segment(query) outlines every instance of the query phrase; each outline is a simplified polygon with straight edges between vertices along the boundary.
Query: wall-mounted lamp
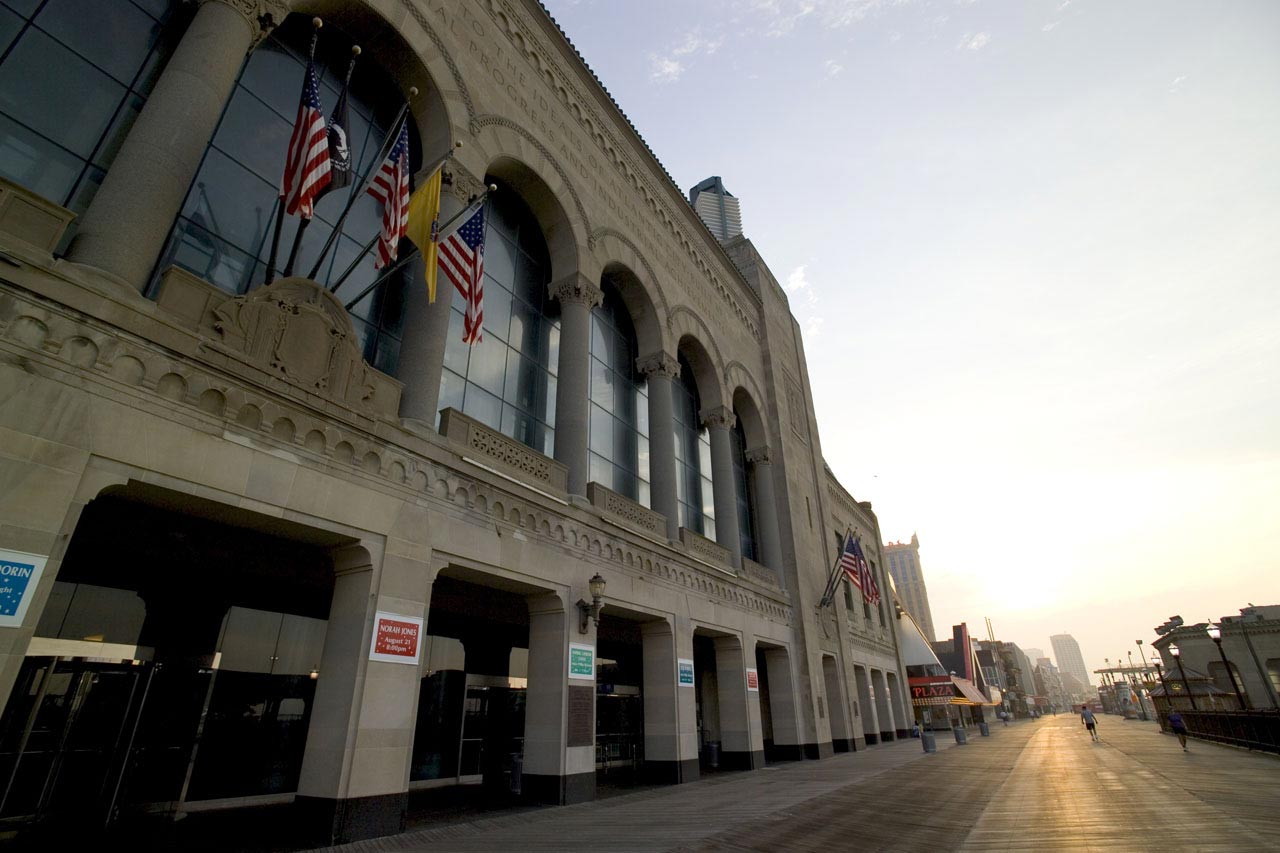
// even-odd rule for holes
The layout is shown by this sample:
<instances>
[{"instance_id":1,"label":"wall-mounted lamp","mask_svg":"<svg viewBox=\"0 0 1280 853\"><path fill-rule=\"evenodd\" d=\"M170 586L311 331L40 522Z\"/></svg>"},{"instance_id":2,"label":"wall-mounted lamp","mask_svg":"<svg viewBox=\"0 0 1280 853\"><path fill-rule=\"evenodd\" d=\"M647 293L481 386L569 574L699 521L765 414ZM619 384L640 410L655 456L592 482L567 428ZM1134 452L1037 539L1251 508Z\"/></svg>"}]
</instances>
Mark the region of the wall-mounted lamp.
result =
<instances>
[{"instance_id":1,"label":"wall-mounted lamp","mask_svg":"<svg viewBox=\"0 0 1280 853\"><path fill-rule=\"evenodd\" d=\"M317 680L319 676L318 669L314 668L310 671L309 676L310 680Z\"/></svg>"},{"instance_id":2,"label":"wall-mounted lamp","mask_svg":"<svg viewBox=\"0 0 1280 853\"><path fill-rule=\"evenodd\" d=\"M592 599L590 603L581 599L576 603L580 614L580 624L579 629L582 634L587 633L589 620L593 622L598 626L600 612L601 612L606 581L598 572L588 581L589 589Z\"/></svg>"}]
</instances>

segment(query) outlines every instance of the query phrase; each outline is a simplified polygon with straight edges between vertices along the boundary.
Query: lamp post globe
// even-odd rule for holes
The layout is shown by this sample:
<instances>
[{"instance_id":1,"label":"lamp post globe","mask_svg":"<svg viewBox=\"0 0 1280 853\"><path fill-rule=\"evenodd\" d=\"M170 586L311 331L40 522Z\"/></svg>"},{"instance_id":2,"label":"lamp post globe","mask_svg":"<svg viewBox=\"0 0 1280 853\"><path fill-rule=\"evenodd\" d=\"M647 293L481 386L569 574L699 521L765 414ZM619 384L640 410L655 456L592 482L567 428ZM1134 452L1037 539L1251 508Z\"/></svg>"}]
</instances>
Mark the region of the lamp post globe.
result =
<instances>
[{"instance_id":1,"label":"lamp post globe","mask_svg":"<svg viewBox=\"0 0 1280 853\"><path fill-rule=\"evenodd\" d=\"M1220 626L1210 622L1206 630L1208 635L1214 642L1217 648L1225 669L1238 701L1238 709L1243 711L1247 707L1243 695L1222 645L1222 634Z\"/></svg>"}]
</instances>

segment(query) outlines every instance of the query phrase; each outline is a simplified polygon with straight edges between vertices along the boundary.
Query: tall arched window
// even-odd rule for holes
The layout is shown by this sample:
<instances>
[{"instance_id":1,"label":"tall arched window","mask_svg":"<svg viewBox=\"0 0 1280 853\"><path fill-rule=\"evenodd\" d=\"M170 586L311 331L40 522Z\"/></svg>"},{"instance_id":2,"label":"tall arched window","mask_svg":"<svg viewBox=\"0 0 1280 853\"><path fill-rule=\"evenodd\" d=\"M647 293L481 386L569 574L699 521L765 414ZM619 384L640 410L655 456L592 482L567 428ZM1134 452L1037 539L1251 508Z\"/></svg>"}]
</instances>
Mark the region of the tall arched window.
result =
<instances>
[{"instance_id":1,"label":"tall arched window","mask_svg":"<svg viewBox=\"0 0 1280 853\"><path fill-rule=\"evenodd\" d=\"M463 344L463 300L454 296L440 388L439 409L454 408L547 455L553 455L556 381L560 327L558 304L549 299L550 259L539 223L515 191L490 177L486 182L499 184L498 192L491 194L486 213L483 341L474 347ZM450 286L442 277L440 287Z\"/></svg>"},{"instance_id":2,"label":"tall arched window","mask_svg":"<svg viewBox=\"0 0 1280 853\"><path fill-rule=\"evenodd\" d=\"M79 214L89 203L189 21L194 8L177 0L112 0L5 0L0 6L0 175Z\"/></svg>"},{"instance_id":3,"label":"tall arched window","mask_svg":"<svg viewBox=\"0 0 1280 853\"><path fill-rule=\"evenodd\" d=\"M647 384L636 368L637 347L635 331L629 313L615 287L605 283L603 303L593 309L590 348L590 414L589 423L590 479L646 506L651 506L648 458L648 413Z\"/></svg>"},{"instance_id":4,"label":"tall arched window","mask_svg":"<svg viewBox=\"0 0 1280 853\"><path fill-rule=\"evenodd\" d=\"M249 55L157 266L157 275L172 264L188 270L231 293L240 294L264 281L286 150L296 114L312 29L308 15L292 15ZM349 92L349 137L354 173L351 186L322 195L303 240L294 274L307 275L352 193L356 192L375 163L382 142L404 99L396 84L378 65L372 52L366 52L356 64ZM410 277L403 269L349 307L366 359L383 371L395 372L403 320L401 290ZM381 226L381 207L374 198L363 194L356 202L316 279L322 284L335 283ZM351 42L335 27L324 27L316 55L321 101L327 117L336 103L350 57ZM344 304L376 280L373 251L360 262L336 293ZM300 218L286 216L276 269L284 266ZM420 168L422 152L411 120L411 167Z\"/></svg>"},{"instance_id":5,"label":"tall arched window","mask_svg":"<svg viewBox=\"0 0 1280 853\"><path fill-rule=\"evenodd\" d=\"M759 559L755 530L755 516L745 455L746 447L746 438L741 418L737 418L734 428L731 432L732 458L734 470L735 494L739 527L741 553L743 557L753 560Z\"/></svg>"},{"instance_id":6,"label":"tall arched window","mask_svg":"<svg viewBox=\"0 0 1280 853\"><path fill-rule=\"evenodd\" d=\"M677 492L679 525L711 539L715 538L715 517L709 432L700 423L700 403L692 368L681 353L679 360L681 371L679 381L672 384L675 427L675 445Z\"/></svg>"}]
</instances>

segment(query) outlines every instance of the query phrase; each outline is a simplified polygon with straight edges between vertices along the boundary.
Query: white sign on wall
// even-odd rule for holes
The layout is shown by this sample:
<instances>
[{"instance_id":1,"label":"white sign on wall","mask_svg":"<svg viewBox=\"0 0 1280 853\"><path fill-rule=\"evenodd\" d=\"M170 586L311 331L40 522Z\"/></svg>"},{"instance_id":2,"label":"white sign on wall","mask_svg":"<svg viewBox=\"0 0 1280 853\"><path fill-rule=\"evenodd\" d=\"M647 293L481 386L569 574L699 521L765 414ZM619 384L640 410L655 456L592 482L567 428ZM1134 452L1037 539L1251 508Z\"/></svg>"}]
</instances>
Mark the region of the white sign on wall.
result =
<instances>
[{"instance_id":1,"label":"white sign on wall","mask_svg":"<svg viewBox=\"0 0 1280 853\"><path fill-rule=\"evenodd\" d=\"M16 627L21 625L31 599L34 595L41 575L47 561L47 556L36 555L23 552L0 550L0 626Z\"/></svg>"},{"instance_id":2,"label":"white sign on wall","mask_svg":"<svg viewBox=\"0 0 1280 853\"><path fill-rule=\"evenodd\" d=\"M695 678L694 661L690 659L678 659L677 664L677 685L680 687L693 687L695 684Z\"/></svg>"},{"instance_id":3,"label":"white sign on wall","mask_svg":"<svg viewBox=\"0 0 1280 853\"><path fill-rule=\"evenodd\" d=\"M424 622L422 618L378 611L376 616L369 658L376 661L417 665L420 660L422 632Z\"/></svg>"}]
</instances>

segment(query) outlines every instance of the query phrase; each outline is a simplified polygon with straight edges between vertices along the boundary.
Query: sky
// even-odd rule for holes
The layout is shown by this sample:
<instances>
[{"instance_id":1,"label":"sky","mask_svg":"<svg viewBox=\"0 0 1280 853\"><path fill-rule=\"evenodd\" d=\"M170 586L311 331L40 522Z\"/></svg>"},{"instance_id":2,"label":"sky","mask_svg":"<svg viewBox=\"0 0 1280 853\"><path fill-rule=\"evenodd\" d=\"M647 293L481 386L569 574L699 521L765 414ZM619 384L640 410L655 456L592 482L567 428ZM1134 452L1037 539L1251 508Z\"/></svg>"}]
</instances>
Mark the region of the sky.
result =
<instances>
[{"instance_id":1,"label":"sky","mask_svg":"<svg viewBox=\"0 0 1280 853\"><path fill-rule=\"evenodd\" d=\"M888 541L917 534L937 631L966 620L977 637L991 618L997 638L1050 651L1049 634L1073 633L1091 670L1154 640L1153 628L1175 613L1192 622L1230 615L1247 605L1280 602L1280 3L1213 0L544 0L547 7L682 189L716 173L741 203L744 228L786 289L803 334L826 461L855 497L872 502Z\"/></svg>"}]
</instances>

